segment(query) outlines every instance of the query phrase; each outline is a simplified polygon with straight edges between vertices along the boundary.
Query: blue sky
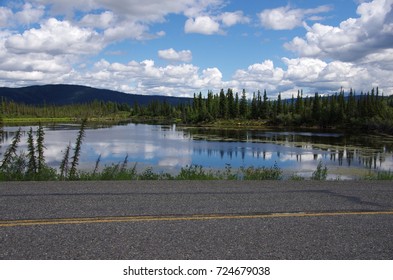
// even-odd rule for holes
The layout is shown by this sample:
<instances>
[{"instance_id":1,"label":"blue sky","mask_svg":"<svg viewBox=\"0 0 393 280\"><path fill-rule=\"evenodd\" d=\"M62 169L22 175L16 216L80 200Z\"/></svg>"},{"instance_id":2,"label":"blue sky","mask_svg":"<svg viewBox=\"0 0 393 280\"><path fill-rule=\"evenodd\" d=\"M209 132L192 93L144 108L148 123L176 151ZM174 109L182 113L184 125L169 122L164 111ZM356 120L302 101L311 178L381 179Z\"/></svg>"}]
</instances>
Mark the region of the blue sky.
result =
<instances>
[{"instance_id":1,"label":"blue sky","mask_svg":"<svg viewBox=\"0 0 393 280\"><path fill-rule=\"evenodd\" d=\"M222 88L232 88L239 92L244 88L251 95L254 91L266 89L272 98L280 92L288 98L299 89L311 94L315 92L326 93L336 92L342 87L347 90L366 91L378 86L387 94L393 94L393 0L314 0L278 0L274 1L260 0L143 0L69 0L65 1L51 0L8 1L0 0L0 86L16 87L39 84L57 83L78 84L142 94L157 94L179 96L192 96L194 92L212 90L217 92Z\"/></svg>"}]
</instances>

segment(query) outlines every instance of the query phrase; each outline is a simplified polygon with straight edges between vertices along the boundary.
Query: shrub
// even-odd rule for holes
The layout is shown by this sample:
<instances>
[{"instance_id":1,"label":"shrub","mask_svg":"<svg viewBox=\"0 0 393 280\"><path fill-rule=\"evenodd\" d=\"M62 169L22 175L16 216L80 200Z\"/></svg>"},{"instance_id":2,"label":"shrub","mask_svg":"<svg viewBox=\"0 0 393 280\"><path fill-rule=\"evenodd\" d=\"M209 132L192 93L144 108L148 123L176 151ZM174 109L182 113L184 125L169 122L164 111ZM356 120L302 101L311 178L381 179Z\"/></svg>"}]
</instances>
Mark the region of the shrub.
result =
<instances>
[{"instance_id":1,"label":"shrub","mask_svg":"<svg viewBox=\"0 0 393 280\"><path fill-rule=\"evenodd\" d=\"M282 171L277 165L275 162L274 166L269 168L265 167L260 167L256 168L252 166L247 168L241 168L241 176L243 180L281 180L282 178Z\"/></svg>"},{"instance_id":2,"label":"shrub","mask_svg":"<svg viewBox=\"0 0 393 280\"><path fill-rule=\"evenodd\" d=\"M324 168L322 162L323 161L319 161L319 162L316 169L313 173L311 179L314 180L320 180L318 181L326 180L327 178L328 170L325 164Z\"/></svg>"},{"instance_id":3,"label":"shrub","mask_svg":"<svg viewBox=\"0 0 393 280\"><path fill-rule=\"evenodd\" d=\"M210 172L205 171L200 165L192 165L190 166L186 166L185 168L181 168L180 172L175 178L175 179L182 180L214 180L218 178L213 174Z\"/></svg>"}]
</instances>

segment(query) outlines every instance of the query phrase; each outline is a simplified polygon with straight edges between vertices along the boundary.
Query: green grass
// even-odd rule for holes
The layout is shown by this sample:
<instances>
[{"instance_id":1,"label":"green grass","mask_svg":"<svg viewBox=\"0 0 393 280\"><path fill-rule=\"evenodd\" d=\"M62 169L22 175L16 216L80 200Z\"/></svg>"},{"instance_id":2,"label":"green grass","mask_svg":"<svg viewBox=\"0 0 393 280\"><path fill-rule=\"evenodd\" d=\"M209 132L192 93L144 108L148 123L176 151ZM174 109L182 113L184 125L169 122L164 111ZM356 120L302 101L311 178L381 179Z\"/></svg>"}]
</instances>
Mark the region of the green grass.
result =
<instances>
[{"instance_id":1,"label":"green grass","mask_svg":"<svg viewBox=\"0 0 393 280\"><path fill-rule=\"evenodd\" d=\"M328 171L326 164L323 168L322 161L320 161L317 166L316 170L313 173L311 179L313 180L322 181L327 179Z\"/></svg>"},{"instance_id":2,"label":"green grass","mask_svg":"<svg viewBox=\"0 0 393 280\"><path fill-rule=\"evenodd\" d=\"M393 171L389 171L391 170L387 171L380 171L376 173L371 173L365 176L364 179L369 180L393 180Z\"/></svg>"},{"instance_id":3,"label":"green grass","mask_svg":"<svg viewBox=\"0 0 393 280\"><path fill-rule=\"evenodd\" d=\"M76 120L78 119L71 117L61 117L57 118L47 117L6 117L4 118L3 119L3 123L8 125L11 124L28 124L49 123L57 123L66 122L70 123L78 121Z\"/></svg>"}]
</instances>

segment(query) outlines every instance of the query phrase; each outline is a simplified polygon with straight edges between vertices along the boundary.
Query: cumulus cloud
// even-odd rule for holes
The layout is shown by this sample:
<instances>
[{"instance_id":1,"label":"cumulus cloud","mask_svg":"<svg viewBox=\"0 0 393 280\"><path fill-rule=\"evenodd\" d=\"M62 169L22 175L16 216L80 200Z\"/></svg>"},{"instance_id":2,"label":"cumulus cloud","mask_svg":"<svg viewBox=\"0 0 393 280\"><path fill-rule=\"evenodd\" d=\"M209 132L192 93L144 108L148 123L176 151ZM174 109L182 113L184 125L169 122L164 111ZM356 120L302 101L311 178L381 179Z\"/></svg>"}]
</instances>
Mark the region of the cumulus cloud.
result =
<instances>
[{"instance_id":1,"label":"cumulus cloud","mask_svg":"<svg viewBox=\"0 0 393 280\"><path fill-rule=\"evenodd\" d=\"M54 18L51 18L41 24L39 29L34 28L26 31L22 34L18 34L11 36L6 39L4 44L8 51L15 53L45 53L54 55L55 54L90 54L102 50L103 46L101 38L93 29L81 28L74 26L68 21L60 21Z\"/></svg>"},{"instance_id":2,"label":"cumulus cloud","mask_svg":"<svg viewBox=\"0 0 393 280\"><path fill-rule=\"evenodd\" d=\"M250 18L244 15L242 11L238 11L234 12L226 12L220 15L219 17L224 25L228 27L238 24L245 24L250 22Z\"/></svg>"},{"instance_id":3,"label":"cumulus cloud","mask_svg":"<svg viewBox=\"0 0 393 280\"><path fill-rule=\"evenodd\" d=\"M44 6L33 7L31 3L25 3L23 6L22 10L16 13L14 17L15 17L18 22L25 25L29 25L37 22L41 19L44 14L45 10Z\"/></svg>"},{"instance_id":4,"label":"cumulus cloud","mask_svg":"<svg viewBox=\"0 0 393 280\"><path fill-rule=\"evenodd\" d=\"M123 18L127 18L130 20L136 20L146 22L157 22L164 21L166 15L171 14L183 14L189 17L195 17L199 15L209 8L219 6L223 3L223 0L179 0L175 1L171 0L147 0L142 2L138 0L118 0L114 1L106 0L88 0L84 1L76 0L61 1L55 0L31 0L34 2L41 4L50 5L52 8L52 12L56 14L68 14L73 13L77 10L87 11L99 10L101 9L111 11Z\"/></svg>"},{"instance_id":5,"label":"cumulus cloud","mask_svg":"<svg viewBox=\"0 0 393 280\"><path fill-rule=\"evenodd\" d=\"M375 1L363 3L358 7L357 11L359 18L351 18L342 22L338 27L324 25L317 23L310 27L306 25L307 33L305 38L296 37L290 42L284 45L286 48L302 56L329 58L348 62L358 60L381 50L392 48L393 34L393 0L373 0Z\"/></svg>"},{"instance_id":6,"label":"cumulus cloud","mask_svg":"<svg viewBox=\"0 0 393 280\"><path fill-rule=\"evenodd\" d=\"M331 92L337 91L340 87L367 90L372 86L378 86L386 92L393 92L391 73L393 69L393 21L392 0L361 1L357 10L359 17L345 20L335 27L318 23L309 26L305 22L321 19L322 13L329 11L331 6L320 6L314 9L294 9L289 6L263 11L258 16L263 27L277 30L288 29L303 25L306 31L306 35L297 37L285 44L286 48L298 54L298 58L283 58L280 66L269 59L234 71L233 77L224 78L221 69L213 64L203 70L192 63L192 50L156 49L158 57L170 62L166 67L159 67L154 60L132 61L128 63L110 62L103 59L93 64L94 56L113 43L125 39L145 40L165 36L165 31L150 31L153 24L163 22L169 14L177 14L186 16L184 28L185 33L198 33L207 35L225 34L226 29L237 24L246 24L252 22L242 11L222 12L223 0L148 0L142 3L136 0L95 0L81 1L31 0L27 4L14 6L10 9L0 6L0 86L13 86L37 83L66 83L90 85L133 93L190 96L195 92L211 90L216 91L230 87L240 92L243 88L250 92L266 89L274 97L281 91L286 98L300 87L311 93L316 91Z\"/></svg>"},{"instance_id":7,"label":"cumulus cloud","mask_svg":"<svg viewBox=\"0 0 393 280\"><path fill-rule=\"evenodd\" d=\"M338 61L335 61L328 63L319 59L311 58L301 58L293 59L283 58L283 62L288 66L284 77L295 85L302 88L308 88L314 91L324 91L333 92L340 88L340 87L349 88L356 85L366 88L371 86L363 84L365 81L369 82L371 77L368 74L367 69L359 67L351 63L347 63Z\"/></svg>"},{"instance_id":8,"label":"cumulus cloud","mask_svg":"<svg viewBox=\"0 0 393 280\"><path fill-rule=\"evenodd\" d=\"M113 12L109 11L106 11L100 14L88 14L83 17L80 21L80 25L90 27L94 28L105 29L109 28L114 25L115 21L116 21L116 17Z\"/></svg>"},{"instance_id":9,"label":"cumulus cloud","mask_svg":"<svg viewBox=\"0 0 393 280\"><path fill-rule=\"evenodd\" d=\"M0 7L0 27L4 27L8 26L10 21L13 16L13 11L5 7Z\"/></svg>"},{"instance_id":10,"label":"cumulus cloud","mask_svg":"<svg viewBox=\"0 0 393 280\"><path fill-rule=\"evenodd\" d=\"M214 16L205 15L194 18L190 18L186 21L184 29L185 33L197 33L207 35L220 34L224 34L223 27L230 27L239 24L245 24L251 22L250 18L244 15L242 11L238 11L234 12L225 12L221 14Z\"/></svg>"},{"instance_id":11,"label":"cumulus cloud","mask_svg":"<svg viewBox=\"0 0 393 280\"><path fill-rule=\"evenodd\" d=\"M41 5L36 7L29 3L25 3L21 8L21 10L19 10L14 13L10 8L4 7L0 7L0 27L9 27L17 24L28 25L26 26L36 23L40 21L43 16L45 12L45 7Z\"/></svg>"},{"instance_id":12,"label":"cumulus cloud","mask_svg":"<svg viewBox=\"0 0 393 280\"><path fill-rule=\"evenodd\" d=\"M225 84L222 80L222 73L216 68L209 68L201 70L196 66L191 64L169 65L162 67L157 66L153 60L145 60L140 62L132 61L126 64L120 63L110 63L103 59L94 65L94 68L85 72L72 73L68 76L64 76L64 83L70 79L86 85L95 86L98 84L102 87L133 93L180 96L186 96L191 97L193 93L205 90L219 88Z\"/></svg>"},{"instance_id":13,"label":"cumulus cloud","mask_svg":"<svg viewBox=\"0 0 393 280\"><path fill-rule=\"evenodd\" d=\"M268 29L279 30L291 30L297 27L302 26L303 21L309 16L309 20L321 19L320 17L316 17L317 14L324 13L332 10L332 6L325 5L312 9L292 9L288 4L288 6L271 9L267 9L261 12L258 16L261 23L264 27Z\"/></svg>"},{"instance_id":14,"label":"cumulus cloud","mask_svg":"<svg viewBox=\"0 0 393 280\"><path fill-rule=\"evenodd\" d=\"M183 14L188 18L184 29L186 33L198 33L209 35L221 32L219 22L228 27L235 24L247 22L247 18L242 16L241 12L226 13L222 15L222 19L210 14L210 10L219 9L223 4L224 0L147 0L142 3L138 0L118 0L114 1L102 0L90 0L86 1L72 0L67 1L47 0L30 0L41 5L49 5L53 15L66 15L69 19L77 11L82 11L86 13L80 21L81 26L104 29L107 42L110 40L117 41L126 38L130 38L140 40L152 39L160 36L160 34L148 34L149 28L152 23L157 23L164 22L169 14ZM97 15L96 11L104 11Z\"/></svg>"},{"instance_id":15,"label":"cumulus cloud","mask_svg":"<svg viewBox=\"0 0 393 280\"><path fill-rule=\"evenodd\" d=\"M156 36L148 34L148 27L145 25L134 21L130 22L126 21L121 21L110 27L105 29L103 38L108 45L113 42L120 41L127 39L131 39L140 40L149 39Z\"/></svg>"},{"instance_id":16,"label":"cumulus cloud","mask_svg":"<svg viewBox=\"0 0 393 280\"><path fill-rule=\"evenodd\" d=\"M189 50L183 50L178 52L176 51L172 48L164 50L159 50L158 52L158 56L162 59L170 61L181 62L190 62L192 59L192 52Z\"/></svg>"},{"instance_id":17,"label":"cumulus cloud","mask_svg":"<svg viewBox=\"0 0 393 280\"><path fill-rule=\"evenodd\" d=\"M190 18L186 21L184 29L185 33L197 33L206 35L210 35L215 34L220 32L220 27L219 23L215 21L215 20L208 16L200 16L194 19Z\"/></svg>"},{"instance_id":18,"label":"cumulus cloud","mask_svg":"<svg viewBox=\"0 0 393 280\"><path fill-rule=\"evenodd\" d=\"M291 83L284 79L284 69L277 67L275 67L273 61L267 60L261 63L257 63L250 65L247 69L243 69L237 70L233 77L233 80L236 81L236 87L239 91L244 88L248 91L262 90L265 89L275 93L280 89L284 88Z\"/></svg>"},{"instance_id":19,"label":"cumulus cloud","mask_svg":"<svg viewBox=\"0 0 393 280\"><path fill-rule=\"evenodd\" d=\"M237 70L231 80L226 83L240 92L244 87L249 93L249 97L251 97L250 92L258 90L266 89L270 98L275 98L280 91L283 98L289 98L296 93L298 89L304 89L305 94L309 94L313 95L315 92L326 93L332 93L336 92L342 87L346 90L353 88L359 90L368 90L372 87L378 86L386 93L392 92L393 84L388 78L391 74L391 70L386 70L365 65L358 65L353 63L337 61L326 62L320 59L303 57L305 58L283 58L282 61L286 67L278 67L274 65L273 61L269 60L251 65L246 69Z\"/></svg>"}]
</instances>

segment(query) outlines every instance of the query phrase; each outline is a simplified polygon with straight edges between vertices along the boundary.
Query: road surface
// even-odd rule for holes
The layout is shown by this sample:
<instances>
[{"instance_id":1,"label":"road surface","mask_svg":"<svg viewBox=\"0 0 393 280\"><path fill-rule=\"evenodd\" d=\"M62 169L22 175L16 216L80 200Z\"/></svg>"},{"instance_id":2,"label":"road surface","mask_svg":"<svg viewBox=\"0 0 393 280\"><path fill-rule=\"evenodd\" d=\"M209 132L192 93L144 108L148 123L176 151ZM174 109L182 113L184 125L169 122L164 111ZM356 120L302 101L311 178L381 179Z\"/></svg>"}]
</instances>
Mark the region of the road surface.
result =
<instances>
[{"instance_id":1,"label":"road surface","mask_svg":"<svg viewBox=\"0 0 393 280\"><path fill-rule=\"evenodd\" d=\"M332 182L294 181L150 181L102 182L14 182L0 183L0 259L379 259L393 259L393 182L345 181Z\"/></svg>"}]
</instances>

